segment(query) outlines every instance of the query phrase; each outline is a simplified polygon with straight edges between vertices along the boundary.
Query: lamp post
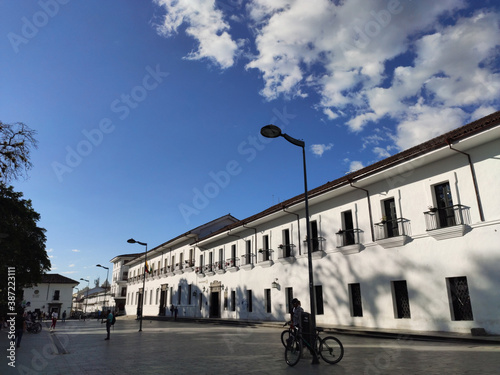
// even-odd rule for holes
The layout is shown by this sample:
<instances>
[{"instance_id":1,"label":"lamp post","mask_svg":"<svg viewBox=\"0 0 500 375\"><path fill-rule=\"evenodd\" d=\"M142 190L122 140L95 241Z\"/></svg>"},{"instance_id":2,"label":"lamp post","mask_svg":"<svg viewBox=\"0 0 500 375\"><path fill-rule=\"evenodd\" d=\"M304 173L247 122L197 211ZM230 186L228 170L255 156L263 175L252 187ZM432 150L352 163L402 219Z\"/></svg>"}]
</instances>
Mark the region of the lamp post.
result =
<instances>
[{"instance_id":1,"label":"lamp post","mask_svg":"<svg viewBox=\"0 0 500 375\"><path fill-rule=\"evenodd\" d=\"M261 135L267 138L276 138L281 136L291 143L302 148L303 158L304 187L305 191L305 206L306 228L307 242L308 264L309 282L310 304L310 334L315 334L316 330L316 313L314 297L314 287L313 278L311 237L310 228L307 181L305 146L305 142L301 140L298 140L282 132L280 128L271 124L261 128ZM313 364L319 363L319 360L316 355L313 355Z\"/></svg>"},{"instance_id":2,"label":"lamp post","mask_svg":"<svg viewBox=\"0 0 500 375\"><path fill-rule=\"evenodd\" d=\"M140 327L139 332L143 331L142 330L143 312L144 303L145 291L145 279L146 275L147 259L147 243L140 242L135 240L131 238L131 239L127 240L127 242L132 244L136 243L145 246L145 261L143 275L143 285L141 298L140 317Z\"/></svg>"},{"instance_id":3,"label":"lamp post","mask_svg":"<svg viewBox=\"0 0 500 375\"><path fill-rule=\"evenodd\" d=\"M86 318L86 312L88 300L89 284L89 280L87 280L82 278L79 280L86 281L87 283L87 297L85 299L85 305L84 318L84 322Z\"/></svg>"},{"instance_id":4,"label":"lamp post","mask_svg":"<svg viewBox=\"0 0 500 375\"><path fill-rule=\"evenodd\" d=\"M108 284L109 268L107 267L101 266L103 265L98 264L97 267L99 267L103 268L107 270L107 274L106 281L105 291L103 305L103 310L101 316L101 322L103 322L104 313L105 309L106 299Z\"/></svg>"}]
</instances>

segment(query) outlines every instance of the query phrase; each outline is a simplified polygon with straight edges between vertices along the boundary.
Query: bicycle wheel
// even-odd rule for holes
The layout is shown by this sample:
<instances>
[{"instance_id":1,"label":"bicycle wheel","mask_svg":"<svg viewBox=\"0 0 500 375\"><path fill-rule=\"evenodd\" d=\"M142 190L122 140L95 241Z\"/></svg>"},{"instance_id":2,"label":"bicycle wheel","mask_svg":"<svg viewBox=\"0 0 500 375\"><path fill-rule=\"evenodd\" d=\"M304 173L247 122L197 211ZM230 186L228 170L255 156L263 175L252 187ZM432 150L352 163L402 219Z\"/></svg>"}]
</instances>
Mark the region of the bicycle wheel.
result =
<instances>
[{"instance_id":1,"label":"bicycle wheel","mask_svg":"<svg viewBox=\"0 0 500 375\"><path fill-rule=\"evenodd\" d=\"M290 330L284 330L281 335L281 341L284 347L286 348L287 346L287 341L291 334Z\"/></svg>"},{"instance_id":2,"label":"bicycle wheel","mask_svg":"<svg viewBox=\"0 0 500 375\"><path fill-rule=\"evenodd\" d=\"M302 343L301 339L294 339L285 349L285 359L286 363L290 366L292 366L296 365L299 361L301 357L302 351Z\"/></svg>"},{"instance_id":3,"label":"bicycle wheel","mask_svg":"<svg viewBox=\"0 0 500 375\"><path fill-rule=\"evenodd\" d=\"M32 332L36 334L40 333L42 329L42 325L39 323L34 323L33 327L33 331Z\"/></svg>"},{"instance_id":4,"label":"bicycle wheel","mask_svg":"<svg viewBox=\"0 0 500 375\"><path fill-rule=\"evenodd\" d=\"M330 364L334 364L339 362L343 357L344 353L344 349L342 343L336 338L332 336L328 336L321 340L319 349L319 353L322 359L326 362Z\"/></svg>"}]
</instances>

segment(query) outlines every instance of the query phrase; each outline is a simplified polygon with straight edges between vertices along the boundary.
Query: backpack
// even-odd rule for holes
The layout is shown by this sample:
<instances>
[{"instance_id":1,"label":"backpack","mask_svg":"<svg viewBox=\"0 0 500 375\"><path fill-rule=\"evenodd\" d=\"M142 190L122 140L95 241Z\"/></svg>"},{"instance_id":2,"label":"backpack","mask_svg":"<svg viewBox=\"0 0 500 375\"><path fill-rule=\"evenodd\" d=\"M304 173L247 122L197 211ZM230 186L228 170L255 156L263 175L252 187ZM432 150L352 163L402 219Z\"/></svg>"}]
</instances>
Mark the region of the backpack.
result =
<instances>
[{"instance_id":1,"label":"backpack","mask_svg":"<svg viewBox=\"0 0 500 375\"><path fill-rule=\"evenodd\" d=\"M116 321L116 319L115 315L113 315L111 323L111 325L114 325Z\"/></svg>"}]
</instances>

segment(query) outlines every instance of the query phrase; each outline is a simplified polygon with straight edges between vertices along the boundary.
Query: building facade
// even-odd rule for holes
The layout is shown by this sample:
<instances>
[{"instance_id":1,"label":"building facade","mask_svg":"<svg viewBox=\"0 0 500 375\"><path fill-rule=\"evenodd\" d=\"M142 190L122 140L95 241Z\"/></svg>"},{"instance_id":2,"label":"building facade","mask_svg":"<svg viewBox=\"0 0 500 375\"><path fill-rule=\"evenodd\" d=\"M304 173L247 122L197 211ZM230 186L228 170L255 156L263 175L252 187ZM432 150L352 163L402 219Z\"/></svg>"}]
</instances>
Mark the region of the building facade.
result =
<instances>
[{"instance_id":1,"label":"building facade","mask_svg":"<svg viewBox=\"0 0 500 375\"><path fill-rule=\"evenodd\" d=\"M23 298L26 305L26 311L45 313L49 315L54 311L58 313L60 318L65 311L68 317L71 316L73 295L73 288L77 286L79 282L58 274L43 274L41 283L29 288L25 288Z\"/></svg>"},{"instance_id":2,"label":"building facade","mask_svg":"<svg viewBox=\"0 0 500 375\"><path fill-rule=\"evenodd\" d=\"M483 328L489 333L500 334L500 306L496 293L500 286L500 278L496 269L500 261L500 196L497 192L497 184L500 180L500 111L491 115L309 191L310 241L306 239L304 195L295 197L242 220L224 217L164 243L129 262L125 307L126 315L136 315L144 305L144 315L169 315L172 304L178 307L179 316L255 320L288 320L291 298L299 298L305 310L309 311L309 288L307 251L311 250L314 282L314 300L317 324L425 331L469 332L471 328Z\"/></svg>"}]
</instances>

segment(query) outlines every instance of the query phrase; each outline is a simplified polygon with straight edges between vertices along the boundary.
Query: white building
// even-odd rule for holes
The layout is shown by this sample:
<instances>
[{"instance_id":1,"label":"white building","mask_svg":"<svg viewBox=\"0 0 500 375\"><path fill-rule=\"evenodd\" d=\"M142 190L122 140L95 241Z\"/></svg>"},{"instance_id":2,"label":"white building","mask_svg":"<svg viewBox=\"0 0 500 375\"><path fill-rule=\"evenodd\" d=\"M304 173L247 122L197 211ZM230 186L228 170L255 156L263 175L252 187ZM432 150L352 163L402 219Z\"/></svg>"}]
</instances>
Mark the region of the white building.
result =
<instances>
[{"instance_id":1,"label":"white building","mask_svg":"<svg viewBox=\"0 0 500 375\"><path fill-rule=\"evenodd\" d=\"M141 254L126 254L117 256L110 260L113 265L112 280L111 289L111 296L114 300L115 311L119 314L125 314L125 306L126 300L128 279L129 263Z\"/></svg>"},{"instance_id":2,"label":"white building","mask_svg":"<svg viewBox=\"0 0 500 375\"><path fill-rule=\"evenodd\" d=\"M61 318L64 311L69 318L71 316L72 304L73 288L77 286L79 282L58 274L44 274L40 283L29 288L25 288L23 298L27 306L26 309L28 311L45 313L49 315L55 310L58 314Z\"/></svg>"},{"instance_id":3,"label":"white building","mask_svg":"<svg viewBox=\"0 0 500 375\"><path fill-rule=\"evenodd\" d=\"M500 262L500 195L497 190L500 179L500 111L486 117L309 191L309 197L316 317L317 324L431 331L469 332L471 328L483 328L489 333L500 334L500 308L497 292L500 288L500 277L497 269ZM163 315L171 304L178 306L180 316L229 318L251 320L286 320L293 296L299 298L305 310L309 311L309 289L304 200L303 194L240 221L224 217L157 246L147 253L147 264L153 271L147 275L143 294L144 254L129 262L125 310L128 315L136 315L144 297L144 315Z\"/></svg>"}]
</instances>

